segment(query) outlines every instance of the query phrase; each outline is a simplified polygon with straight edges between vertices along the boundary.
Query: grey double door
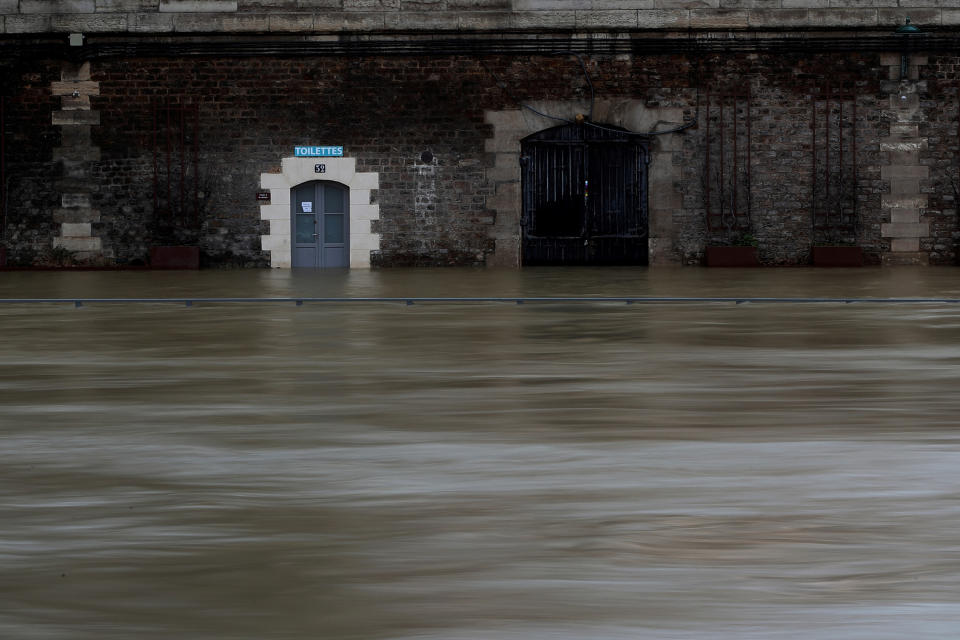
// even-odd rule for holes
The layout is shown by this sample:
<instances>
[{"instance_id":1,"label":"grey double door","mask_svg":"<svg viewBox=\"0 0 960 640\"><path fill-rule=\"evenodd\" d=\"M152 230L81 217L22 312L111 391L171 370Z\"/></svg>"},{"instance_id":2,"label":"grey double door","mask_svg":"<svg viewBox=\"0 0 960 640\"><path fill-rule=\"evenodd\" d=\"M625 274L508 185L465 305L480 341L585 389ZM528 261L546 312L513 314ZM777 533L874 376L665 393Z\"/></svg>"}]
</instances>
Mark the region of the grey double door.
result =
<instances>
[{"instance_id":1,"label":"grey double door","mask_svg":"<svg viewBox=\"0 0 960 640\"><path fill-rule=\"evenodd\" d=\"M349 190L345 186L329 182L311 182L294 187L292 191L292 207L293 267L349 267L349 214Z\"/></svg>"}]
</instances>

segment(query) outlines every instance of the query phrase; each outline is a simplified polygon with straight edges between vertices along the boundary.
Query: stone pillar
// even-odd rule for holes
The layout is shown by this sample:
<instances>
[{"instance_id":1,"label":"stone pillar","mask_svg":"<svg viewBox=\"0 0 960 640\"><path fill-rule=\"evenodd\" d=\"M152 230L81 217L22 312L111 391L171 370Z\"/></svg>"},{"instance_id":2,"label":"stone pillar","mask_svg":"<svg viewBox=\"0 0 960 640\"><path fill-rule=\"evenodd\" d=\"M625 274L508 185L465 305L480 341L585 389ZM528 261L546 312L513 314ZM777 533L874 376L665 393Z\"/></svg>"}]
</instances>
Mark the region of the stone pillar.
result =
<instances>
[{"instance_id":1,"label":"stone pillar","mask_svg":"<svg viewBox=\"0 0 960 640\"><path fill-rule=\"evenodd\" d=\"M929 167L920 163L920 152L927 148L928 140L919 136L919 124L925 117L920 107L919 92L924 88L919 81L918 67L927 63L926 56L909 55L907 78L901 78L901 54L884 54L882 63L889 68L891 89L889 107L894 119L890 126L890 135L880 140L880 148L886 158L886 165L881 167L881 177L889 183L889 192L882 195L885 223L881 225L881 235L890 240L890 251L882 256L883 265L927 265L929 261L928 251L921 251L921 240L930 236L929 225L923 216L928 196L921 191L921 182L929 178Z\"/></svg>"},{"instance_id":2,"label":"stone pillar","mask_svg":"<svg viewBox=\"0 0 960 640\"><path fill-rule=\"evenodd\" d=\"M61 195L61 207L55 210L53 219L61 224L60 236L55 238L52 246L70 251L77 262L91 262L103 258L102 239L93 235L92 225L100 220L99 210L92 208L90 195L94 189L91 171L92 165L100 160L100 149L92 144L90 127L100 124L99 112L91 110L90 96L99 95L99 83L90 80L90 62L79 64L63 62L61 81L51 83L52 94L61 98L61 109L52 113L52 124L61 126L62 146L54 150L54 160L61 162L63 167L63 176L55 183Z\"/></svg>"}]
</instances>

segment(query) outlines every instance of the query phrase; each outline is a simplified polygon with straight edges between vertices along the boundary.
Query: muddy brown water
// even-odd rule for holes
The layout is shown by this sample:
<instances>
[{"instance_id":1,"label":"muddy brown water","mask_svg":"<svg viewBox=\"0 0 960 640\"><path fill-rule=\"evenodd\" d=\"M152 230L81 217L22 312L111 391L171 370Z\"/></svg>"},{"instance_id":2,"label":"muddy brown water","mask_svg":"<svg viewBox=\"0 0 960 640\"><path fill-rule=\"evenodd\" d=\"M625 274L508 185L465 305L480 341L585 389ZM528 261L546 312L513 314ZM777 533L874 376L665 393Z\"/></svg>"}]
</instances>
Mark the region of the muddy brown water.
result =
<instances>
[{"instance_id":1,"label":"muddy brown water","mask_svg":"<svg viewBox=\"0 0 960 640\"><path fill-rule=\"evenodd\" d=\"M0 639L279 638L482 640L809 638L852 639L953 638L960 636L960 397L960 306L849 304L421 304L246 304L0 305ZM219 271L187 273L0 273L0 297L571 296L960 296L960 276L955 269L864 270L536 269L519 271L401 270L345 272Z\"/></svg>"}]
</instances>

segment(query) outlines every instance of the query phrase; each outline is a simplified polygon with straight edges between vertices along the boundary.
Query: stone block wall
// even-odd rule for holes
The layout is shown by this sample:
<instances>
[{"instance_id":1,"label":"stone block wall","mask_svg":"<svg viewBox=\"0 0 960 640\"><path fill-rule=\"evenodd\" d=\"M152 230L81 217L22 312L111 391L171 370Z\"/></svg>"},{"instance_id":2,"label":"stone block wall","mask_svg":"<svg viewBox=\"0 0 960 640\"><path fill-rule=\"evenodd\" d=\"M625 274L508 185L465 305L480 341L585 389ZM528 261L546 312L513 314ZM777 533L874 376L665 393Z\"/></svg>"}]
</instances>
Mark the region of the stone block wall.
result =
<instances>
[{"instance_id":1,"label":"stone block wall","mask_svg":"<svg viewBox=\"0 0 960 640\"><path fill-rule=\"evenodd\" d=\"M640 0L589 2L578 0L268 0L51 0L0 0L0 34L50 33L147 33L180 34L203 33L312 33L435 31L476 32L550 30L655 30L679 32L704 30L849 29L892 30L909 15L915 24L928 29L960 26L960 10L940 0L912 0L907 7L896 0Z\"/></svg>"}]
</instances>

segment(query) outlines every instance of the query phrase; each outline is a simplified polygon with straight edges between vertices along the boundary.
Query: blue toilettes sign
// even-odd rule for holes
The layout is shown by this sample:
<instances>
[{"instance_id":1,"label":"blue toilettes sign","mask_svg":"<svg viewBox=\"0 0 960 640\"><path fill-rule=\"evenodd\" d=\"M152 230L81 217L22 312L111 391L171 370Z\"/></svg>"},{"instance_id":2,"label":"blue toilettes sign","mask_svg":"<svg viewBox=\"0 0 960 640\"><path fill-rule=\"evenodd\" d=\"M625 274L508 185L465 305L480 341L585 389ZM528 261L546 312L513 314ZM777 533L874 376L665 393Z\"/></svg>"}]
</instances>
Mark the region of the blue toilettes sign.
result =
<instances>
[{"instance_id":1,"label":"blue toilettes sign","mask_svg":"<svg viewBox=\"0 0 960 640\"><path fill-rule=\"evenodd\" d=\"M343 146L295 146L295 157L338 157L343 156Z\"/></svg>"}]
</instances>

